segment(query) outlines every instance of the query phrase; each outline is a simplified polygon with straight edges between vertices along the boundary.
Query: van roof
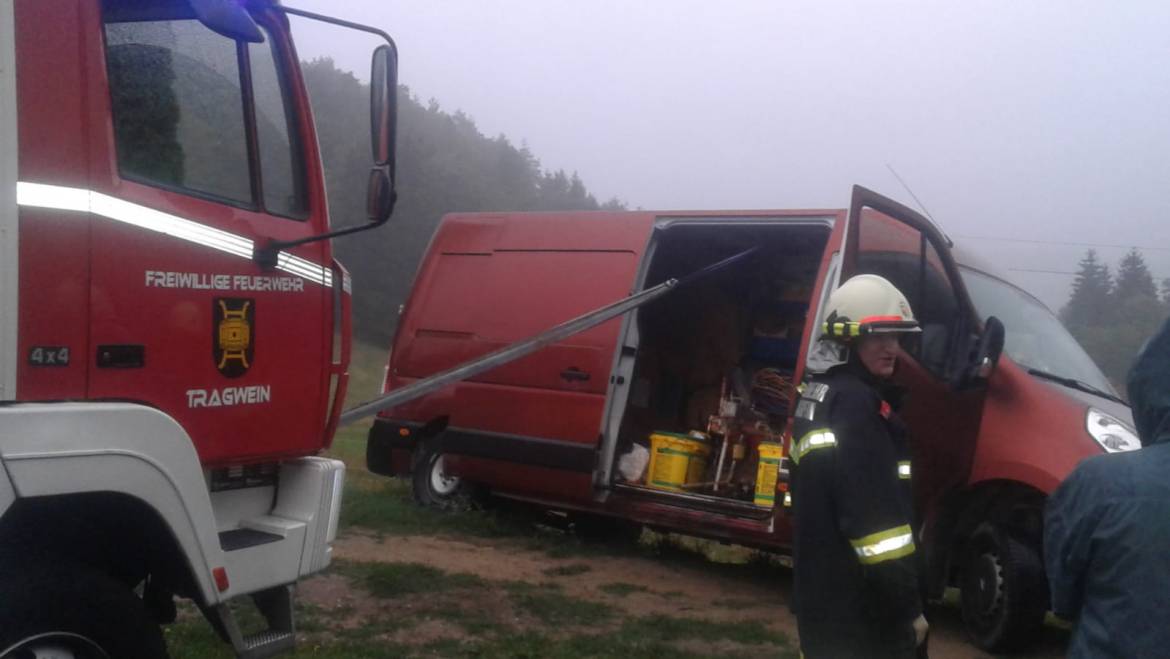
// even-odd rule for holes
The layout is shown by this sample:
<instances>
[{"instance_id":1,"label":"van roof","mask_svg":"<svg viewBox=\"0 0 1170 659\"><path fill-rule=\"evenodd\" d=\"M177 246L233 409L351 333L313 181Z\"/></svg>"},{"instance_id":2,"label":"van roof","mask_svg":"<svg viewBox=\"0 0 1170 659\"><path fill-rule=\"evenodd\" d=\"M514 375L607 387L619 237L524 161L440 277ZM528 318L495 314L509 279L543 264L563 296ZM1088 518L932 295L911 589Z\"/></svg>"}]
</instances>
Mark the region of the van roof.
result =
<instances>
[{"instance_id":1,"label":"van roof","mask_svg":"<svg viewBox=\"0 0 1170 659\"><path fill-rule=\"evenodd\" d=\"M441 240L443 250L476 249L463 240L474 234L473 242L478 243L485 238L484 233L493 233L494 243L502 237L491 229L501 229L506 220L513 239L523 236L524 244L542 243L545 248L551 243L572 244L574 248L583 250L610 247L604 236L607 232L647 232L651 224L659 218L732 218L778 216L845 216L847 209L807 209L661 210L609 211L533 211L511 212L465 212L449 213L443 217L436 238ZM958 264L1002 280L1021 290L1026 291L1004 271L964 245L956 244L950 249Z\"/></svg>"}]
</instances>

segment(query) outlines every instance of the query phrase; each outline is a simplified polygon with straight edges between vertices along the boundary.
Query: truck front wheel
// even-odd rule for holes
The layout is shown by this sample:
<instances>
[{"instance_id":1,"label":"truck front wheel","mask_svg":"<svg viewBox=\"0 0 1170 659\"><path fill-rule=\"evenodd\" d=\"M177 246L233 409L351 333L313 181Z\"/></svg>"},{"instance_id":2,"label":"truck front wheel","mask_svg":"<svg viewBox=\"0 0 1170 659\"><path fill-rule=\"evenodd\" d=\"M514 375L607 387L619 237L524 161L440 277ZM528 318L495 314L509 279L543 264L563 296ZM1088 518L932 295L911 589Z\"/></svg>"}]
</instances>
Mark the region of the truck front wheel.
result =
<instances>
[{"instance_id":1,"label":"truck front wheel","mask_svg":"<svg viewBox=\"0 0 1170 659\"><path fill-rule=\"evenodd\" d=\"M1039 553L1034 544L1013 535L996 524L984 523L977 528L968 541L962 563L961 604L963 619L968 633L977 646L990 652L1021 648L1038 637L1048 606L1047 586Z\"/></svg>"},{"instance_id":2,"label":"truck front wheel","mask_svg":"<svg viewBox=\"0 0 1170 659\"><path fill-rule=\"evenodd\" d=\"M75 659L167 659L167 650L159 627L152 622L142 601L125 585L102 573L66 563L51 565L10 565L0 568L0 592L3 596L0 606L0 657L19 659L39 659L43 657L71 657Z\"/></svg>"},{"instance_id":3,"label":"truck front wheel","mask_svg":"<svg viewBox=\"0 0 1170 659\"><path fill-rule=\"evenodd\" d=\"M470 507L470 499L467 486L459 477L447 473L445 455L438 449L438 442L433 438L419 444L414 453L412 476L412 492L414 500L420 505L447 510L460 510Z\"/></svg>"}]
</instances>

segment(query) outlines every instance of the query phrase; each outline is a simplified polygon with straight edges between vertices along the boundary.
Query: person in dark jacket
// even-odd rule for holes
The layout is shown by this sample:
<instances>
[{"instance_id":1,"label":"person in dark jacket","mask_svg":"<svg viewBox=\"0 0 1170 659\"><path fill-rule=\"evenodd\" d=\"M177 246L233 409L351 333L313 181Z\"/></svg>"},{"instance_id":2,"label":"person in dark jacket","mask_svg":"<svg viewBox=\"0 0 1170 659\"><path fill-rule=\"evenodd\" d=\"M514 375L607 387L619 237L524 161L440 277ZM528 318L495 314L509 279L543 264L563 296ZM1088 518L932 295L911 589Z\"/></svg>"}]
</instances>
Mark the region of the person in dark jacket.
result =
<instances>
[{"instance_id":1,"label":"person in dark jacket","mask_svg":"<svg viewBox=\"0 0 1170 659\"><path fill-rule=\"evenodd\" d=\"M886 381L895 371L901 333L920 331L904 296L889 281L874 275L858 275L840 286L829 298L821 350L837 354L837 363L805 382L797 408L791 450L791 491L795 519L793 608L796 614L802 654L808 659L889 658L914 657L925 651L926 621L923 615L912 515L910 456L904 426L896 414L896 397Z\"/></svg>"},{"instance_id":2,"label":"person in dark jacket","mask_svg":"<svg viewBox=\"0 0 1170 659\"><path fill-rule=\"evenodd\" d=\"M1050 498L1046 509L1044 551L1054 613L1075 623L1068 656L1075 658L1145 659L1170 657L1170 319L1143 348L1129 374L1127 388L1142 449L1096 456L1082 461Z\"/></svg>"}]
</instances>

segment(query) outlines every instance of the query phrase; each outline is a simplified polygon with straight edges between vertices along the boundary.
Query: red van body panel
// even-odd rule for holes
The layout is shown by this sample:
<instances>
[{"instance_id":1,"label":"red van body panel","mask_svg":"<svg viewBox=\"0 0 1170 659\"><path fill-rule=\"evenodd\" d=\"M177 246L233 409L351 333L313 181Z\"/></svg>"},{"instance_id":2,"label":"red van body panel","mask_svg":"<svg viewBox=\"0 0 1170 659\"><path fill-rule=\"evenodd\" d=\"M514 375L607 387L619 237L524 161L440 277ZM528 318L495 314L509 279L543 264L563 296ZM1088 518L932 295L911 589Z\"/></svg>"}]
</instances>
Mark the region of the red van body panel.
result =
<instances>
[{"instance_id":1,"label":"red van body panel","mask_svg":"<svg viewBox=\"0 0 1170 659\"><path fill-rule=\"evenodd\" d=\"M654 220L652 213L532 213L528 214L455 214L445 217L433 239L396 333L386 385L387 390L468 361L628 295ZM535 353L388 412L383 416L424 421L443 416L451 428L476 429L482 456L454 456L448 466L474 481L534 496L556 496L582 502L590 500L593 462L621 319L614 319ZM537 465L517 465L501 459L519 448L489 433L528 437L575 466L567 471Z\"/></svg>"},{"instance_id":2,"label":"red van body panel","mask_svg":"<svg viewBox=\"0 0 1170 659\"><path fill-rule=\"evenodd\" d=\"M1101 453L1101 449L1088 434L1085 425L1085 404L1061 391L1059 385L1038 381L1004 354L991 379L984 408L981 428L969 481L973 485L985 482L1003 480L1023 483L1045 494L1051 493L1082 459Z\"/></svg>"}]
</instances>

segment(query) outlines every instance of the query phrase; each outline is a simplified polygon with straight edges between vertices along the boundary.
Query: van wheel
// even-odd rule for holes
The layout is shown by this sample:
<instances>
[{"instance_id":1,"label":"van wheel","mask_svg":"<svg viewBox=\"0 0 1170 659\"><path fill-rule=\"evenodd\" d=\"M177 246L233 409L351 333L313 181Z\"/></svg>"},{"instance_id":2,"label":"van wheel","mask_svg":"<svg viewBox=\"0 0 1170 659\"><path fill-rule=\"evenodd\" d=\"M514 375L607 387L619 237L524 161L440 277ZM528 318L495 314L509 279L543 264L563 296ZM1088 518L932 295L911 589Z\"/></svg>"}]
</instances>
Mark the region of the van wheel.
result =
<instances>
[{"instance_id":1,"label":"van wheel","mask_svg":"<svg viewBox=\"0 0 1170 659\"><path fill-rule=\"evenodd\" d=\"M4 593L4 602L0 609L0 657L18 659L40 659L44 657L82 659L165 659L168 655L161 631L151 620L142 601L123 584L104 574L67 563L56 563L52 565L7 565L0 577L0 593Z\"/></svg>"},{"instance_id":2,"label":"van wheel","mask_svg":"<svg viewBox=\"0 0 1170 659\"><path fill-rule=\"evenodd\" d=\"M1034 544L1020 539L997 525L985 523L977 528L968 541L962 565L961 598L962 615L968 633L977 646L988 652L1006 651L1026 646L1038 637L1048 606L1047 584L1038 550Z\"/></svg>"},{"instance_id":3,"label":"van wheel","mask_svg":"<svg viewBox=\"0 0 1170 659\"><path fill-rule=\"evenodd\" d=\"M438 448L436 439L430 439L418 445L413 455L412 480L412 492L414 500L420 505L445 510L464 510L470 508L470 498L467 485L458 477L447 473L445 456Z\"/></svg>"}]
</instances>

